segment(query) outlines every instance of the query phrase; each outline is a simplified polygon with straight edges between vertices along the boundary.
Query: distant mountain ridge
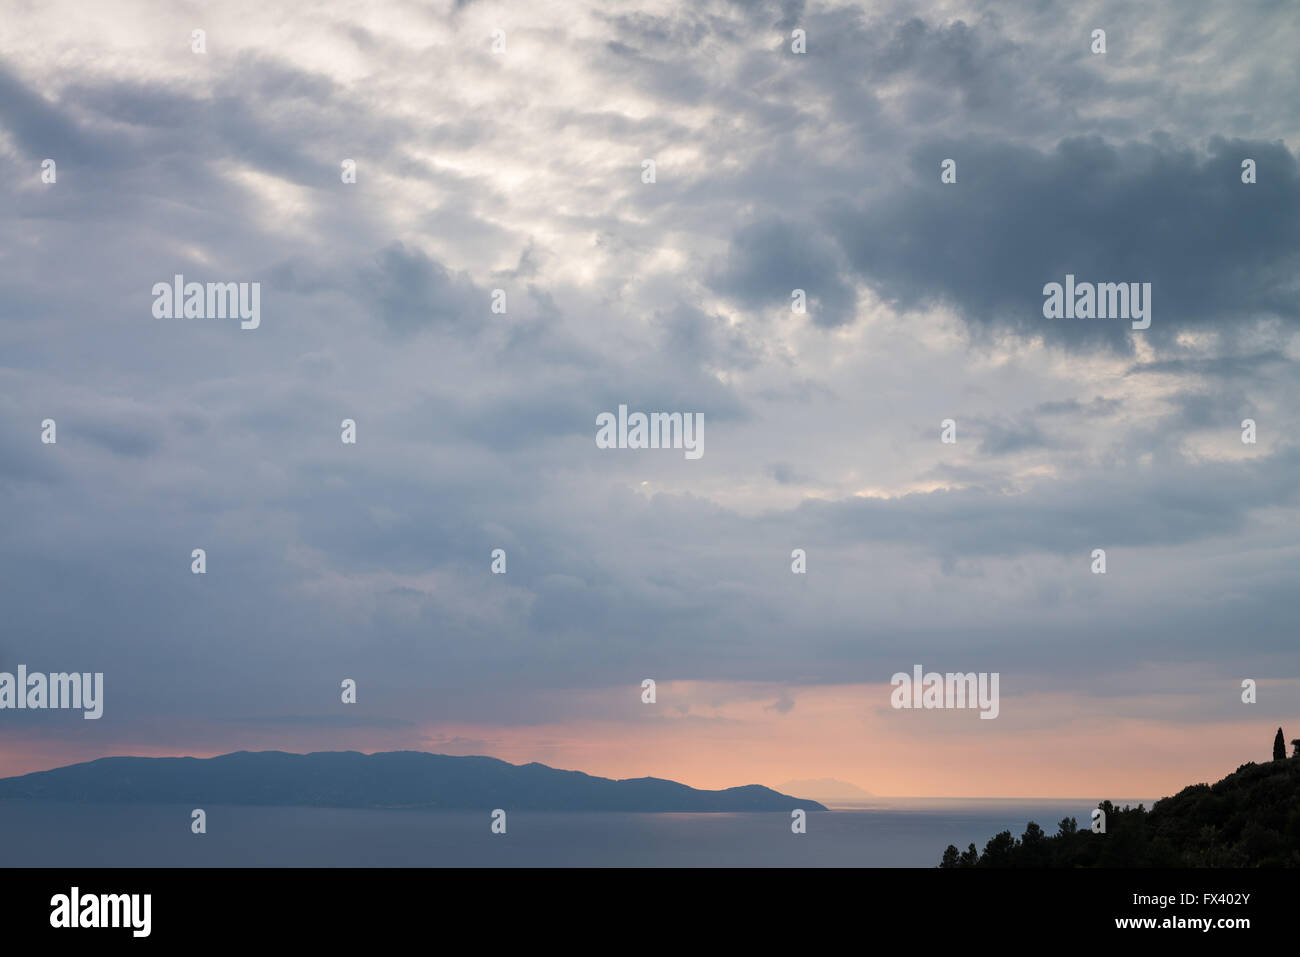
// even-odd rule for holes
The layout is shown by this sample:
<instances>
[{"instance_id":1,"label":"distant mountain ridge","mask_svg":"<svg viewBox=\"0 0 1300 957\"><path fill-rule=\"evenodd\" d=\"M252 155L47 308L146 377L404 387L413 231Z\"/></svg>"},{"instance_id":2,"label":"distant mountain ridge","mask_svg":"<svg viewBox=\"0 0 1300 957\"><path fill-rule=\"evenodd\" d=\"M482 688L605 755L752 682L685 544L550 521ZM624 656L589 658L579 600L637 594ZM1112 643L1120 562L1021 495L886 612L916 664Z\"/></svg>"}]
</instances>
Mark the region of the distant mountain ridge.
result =
<instances>
[{"instance_id":1,"label":"distant mountain ridge","mask_svg":"<svg viewBox=\"0 0 1300 957\"><path fill-rule=\"evenodd\" d=\"M783 792L795 792L805 794L828 801L861 801L873 799L875 795L851 783L832 778L796 780L787 781L776 786Z\"/></svg>"},{"instance_id":2,"label":"distant mountain ridge","mask_svg":"<svg viewBox=\"0 0 1300 957\"><path fill-rule=\"evenodd\" d=\"M369 808L413 807L454 810L503 808L509 810L662 812L711 812L827 810L815 800L802 800L756 784L709 792L653 777L616 780L536 764L516 765L490 757L443 755L413 751L366 754L354 751L297 754L278 751L242 751L211 758L111 757L0 780L0 800L38 800L106 804L168 803Z\"/></svg>"}]
</instances>

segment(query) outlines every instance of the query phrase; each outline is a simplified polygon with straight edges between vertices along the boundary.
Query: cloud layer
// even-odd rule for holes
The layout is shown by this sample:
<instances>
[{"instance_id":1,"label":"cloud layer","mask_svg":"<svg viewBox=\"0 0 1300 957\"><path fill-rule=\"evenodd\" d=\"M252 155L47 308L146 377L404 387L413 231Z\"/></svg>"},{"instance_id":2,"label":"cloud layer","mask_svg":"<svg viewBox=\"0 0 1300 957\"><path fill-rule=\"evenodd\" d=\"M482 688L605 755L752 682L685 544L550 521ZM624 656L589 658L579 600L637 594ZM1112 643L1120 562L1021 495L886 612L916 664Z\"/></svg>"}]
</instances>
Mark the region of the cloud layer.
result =
<instances>
[{"instance_id":1,"label":"cloud layer","mask_svg":"<svg viewBox=\"0 0 1300 957\"><path fill-rule=\"evenodd\" d=\"M1095 700L1099 713L1178 726L1235 701L1241 678L1296 679L1297 471L1300 79L1289 65L1300 34L1281 4L1040 4L1030 13L982 3L837 5L788 3L390 4L380 13L326 0L307 10L255 3L167 6L122 0L109 11L19 3L0 29L0 157L6 168L0 236L0 575L9 596L0 660L41 670L105 671L106 717L97 724L8 711L0 730L13 769L51 766L59 753L199 751L325 728L313 743L479 749L491 729L638 723L640 679L762 689L750 723L791 721L817 688L860 683L864 697L910 666L1002 672L1003 713L1055 690ZM1042 286L1069 273L1083 280L1152 282L1153 325L1043 319ZM595 448L595 416L618 408L704 413L705 457ZM151 285L179 274L197 282L261 281L262 326L151 317ZM1193 670L1198 694L1132 685L1172 661ZM875 791L871 767L776 771L854 780ZM1267 723L1296 713L1294 696L1257 705ZM338 704L341 678L358 680L357 705ZM1108 549L1108 575L1089 574L1092 549ZM190 551L207 549L208 574L190 575ZM790 574L793 548L808 550L808 575ZM507 550L508 574L490 574L491 549ZM1107 54L1089 52L1092 28L1108 30ZM39 443L44 418L58 421L58 445ZM343 418L357 421L357 445L338 441ZM1257 420L1258 444L1241 444L1242 419ZM678 701L690 715L713 715L707 700ZM807 54L790 52L792 29L807 30ZM42 159L57 161L57 184L41 183ZM660 740L692 746L679 721ZM957 444L938 441L946 418L957 421ZM1256 161L1258 183L1241 183L1242 159ZM957 183L939 182L945 158L957 161ZM792 290L806 290L808 312L791 312Z\"/></svg>"}]
</instances>

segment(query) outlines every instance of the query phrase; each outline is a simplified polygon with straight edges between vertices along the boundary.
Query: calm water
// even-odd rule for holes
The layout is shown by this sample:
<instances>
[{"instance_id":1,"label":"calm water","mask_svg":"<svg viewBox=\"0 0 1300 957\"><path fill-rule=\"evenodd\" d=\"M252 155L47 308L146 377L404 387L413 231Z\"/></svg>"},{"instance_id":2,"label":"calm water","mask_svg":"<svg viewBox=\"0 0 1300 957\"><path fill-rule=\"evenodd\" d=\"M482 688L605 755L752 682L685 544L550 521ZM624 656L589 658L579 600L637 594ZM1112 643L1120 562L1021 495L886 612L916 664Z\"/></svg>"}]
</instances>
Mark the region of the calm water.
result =
<instances>
[{"instance_id":1,"label":"calm water","mask_svg":"<svg viewBox=\"0 0 1300 957\"><path fill-rule=\"evenodd\" d=\"M1084 828L1095 802L1048 800L1022 802L939 800L910 802L896 798L891 806L809 813L807 834L792 835L789 815L778 813L707 814L509 813L507 835L492 835L488 813L470 812L207 806L207 834L190 834L190 806L117 806L0 802L0 866L874 866L935 867L947 844L982 846L995 833L1008 828L1018 837L1031 818L1051 834L1062 817L1074 816Z\"/></svg>"}]
</instances>

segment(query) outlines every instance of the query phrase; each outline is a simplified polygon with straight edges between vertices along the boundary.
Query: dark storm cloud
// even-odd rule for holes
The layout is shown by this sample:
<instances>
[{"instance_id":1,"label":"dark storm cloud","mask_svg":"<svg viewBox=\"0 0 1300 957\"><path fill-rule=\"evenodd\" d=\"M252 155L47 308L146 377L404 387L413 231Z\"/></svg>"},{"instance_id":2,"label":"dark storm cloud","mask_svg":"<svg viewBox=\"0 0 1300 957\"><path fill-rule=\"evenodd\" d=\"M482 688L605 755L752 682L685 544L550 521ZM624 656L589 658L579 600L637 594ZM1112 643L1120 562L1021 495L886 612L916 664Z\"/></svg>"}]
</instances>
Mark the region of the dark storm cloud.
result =
<instances>
[{"instance_id":1,"label":"dark storm cloud","mask_svg":"<svg viewBox=\"0 0 1300 957\"><path fill-rule=\"evenodd\" d=\"M730 326L723 317L707 314L689 305L682 305L655 318L663 330L663 347L673 355L695 357L699 364L729 369L752 368L761 358L761 343L750 339L743 328Z\"/></svg>"},{"instance_id":2,"label":"dark storm cloud","mask_svg":"<svg viewBox=\"0 0 1300 957\"><path fill-rule=\"evenodd\" d=\"M1000 456L1032 449L1048 449L1054 444L1034 425L1009 425L997 423L989 423L984 426L979 448L981 454Z\"/></svg>"},{"instance_id":3,"label":"dark storm cloud","mask_svg":"<svg viewBox=\"0 0 1300 957\"><path fill-rule=\"evenodd\" d=\"M1208 376L1218 378L1250 378L1287 364L1291 361L1281 350L1272 349L1248 355L1230 355L1207 358L1170 358L1133 365L1128 371L1128 375L1145 374L1169 374L1185 376Z\"/></svg>"},{"instance_id":4,"label":"dark storm cloud","mask_svg":"<svg viewBox=\"0 0 1300 957\"><path fill-rule=\"evenodd\" d=\"M27 422L28 430L26 434L20 433L17 427L0 429L0 481L7 483L33 483L47 486L60 484L63 478L60 459L48 454L49 446L32 441L32 431L39 437L40 431L32 428L37 423Z\"/></svg>"},{"instance_id":5,"label":"dark storm cloud","mask_svg":"<svg viewBox=\"0 0 1300 957\"><path fill-rule=\"evenodd\" d=\"M803 477L788 463L780 462L770 464L767 468L767 473L773 480L782 485L788 485L803 481Z\"/></svg>"},{"instance_id":6,"label":"dark storm cloud","mask_svg":"<svg viewBox=\"0 0 1300 957\"><path fill-rule=\"evenodd\" d=\"M1116 146L1095 138L1068 138L1051 151L974 141L938 143L916 152L907 184L855 209L830 211L826 217L858 274L877 292L906 309L947 302L976 330L1004 329L1074 345L1130 350L1129 325L1119 320L1045 319L1043 286L1072 274L1081 282L1151 282L1153 319L1145 335L1164 342L1187 328L1270 315L1293 323L1300 315L1297 280L1300 268L1300 182L1295 157L1281 144L1214 139L1207 154L1161 142ZM1241 183L1241 159L1250 157L1266 172L1255 186ZM958 184L939 183L940 162L947 157L958 161Z\"/></svg>"},{"instance_id":7,"label":"dark storm cloud","mask_svg":"<svg viewBox=\"0 0 1300 957\"><path fill-rule=\"evenodd\" d=\"M981 488L913 494L899 499L858 499L835 502L806 502L789 517L805 517L832 540L868 540L910 543L928 550L966 555L1010 555L1039 550L1059 554L1078 550L1091 541L1136 547L1179 545L1242 531L1250 513L1257 509L1300 504L1300 485L1294 481L1294 471L1300 464L1300 451L1291 449L1261 466L1251 463L1213 463L1194 468L1174 462L1140 477L1124 472L1103 483L1096 477L1055 482L1012 497Z\"/></svg>"},{"instance_id":8,"label":"dark storm cloud","mask_svg":"<svg viewBox=\"0 0 1300 957\"><path fill-rule=\"evenodd\" d=\"M48 100L9 70L0 65L0 124L14 139L18 148L28 157L38 159L49 157L70 168L84 167L92 163L98 166L112 166L125 161L130 151L110 137L98 135L88 130L69 114L66 106Z\"/></svg>"},{"instance_id":9,"label":"dark storm cloud","mask_svg":"<svg viewBox=\"0 0 1300 957\"><path fill-rule=\"evenodd\" d=\"M841 278L837 268L840 258L838 250L820 235L803 226L773 218L742 226L735 232L728 255L714 268L709 280L712 288L751 308L791 307L793 289L804 289L808 300L807 309L810 320L817 326L836 327L853 319L854 292Z\"/></svg>"},{"instance_id":10,"label":"dark storm cloud","mask_svg":"<svg viewBox=\"0 0 1300 957\"><path fill-rule=\"evenodd\" d=\"M1037 414L1048 415L1077 414L1086 417L1102 417L1112 415L1121 408L1122 404L1119 400L1097 396L1086 403L1074 398L1063 400L1057 400L1040 403L1034 410Z\"/></svg>"},{"instance_id":11,"label":"dark storm cloud","mask_svg":"<svg viewBox=\"0 0 1300 957\"><path fill-rule=\"evenodd\" d=\"M609 71L634 78L637 84L648 92L668 101L683 104L689 104L708 94L710 85L706 78L690 68L683 69L680 63L647 55L641 51L619 41L610 41L605 48L608 60L605 67Z\"/></svg>"},{"instance_id":12,"label":"dark storm cloud","mask_svg":"<svg viewBox=\"0 0 1300 957\"><path fill-rule=\"evenodd\" d=\"M1247 393L1241 386L1233 385L1226 388L1210 390L1180 392L1169 398L1175 412L1161 423L1163 435L1176 439L1186 430L1219 429L1228 434L1238 429L1242 417L1251 415L1257 409Z\"/></svg>"},{"instance_id":13,"label":"dark storm cloud","mask_svg":"<svg viewBox=\"0 0 1300 957\"><path fill-rule=\"evenodd\" d=\"M73 430L64 430L63 438L75 440L78 435L118 455L134 458L143 458L152 454L162 445L162 439L156 426L151 423L141 423L138 411L117 420L99 418L83 419L77 422Z\"/></svg>"},{"instance_id":14,"label":"dark storm cloud","mask_svg":"<svg viewBox=\"0 0 1300 957\"><path fill-rule=\"evenodd\" d=\"M374 266L364 271L361 277L361 299L373 303L376 314L391 330L400 334L411 334L433 324L454 324L470 330L491 315L491 298L487 291L478 289L468 276L453 272L418 249L411 249L398 242L381 251Z\"/></svg>"}]
</instances>

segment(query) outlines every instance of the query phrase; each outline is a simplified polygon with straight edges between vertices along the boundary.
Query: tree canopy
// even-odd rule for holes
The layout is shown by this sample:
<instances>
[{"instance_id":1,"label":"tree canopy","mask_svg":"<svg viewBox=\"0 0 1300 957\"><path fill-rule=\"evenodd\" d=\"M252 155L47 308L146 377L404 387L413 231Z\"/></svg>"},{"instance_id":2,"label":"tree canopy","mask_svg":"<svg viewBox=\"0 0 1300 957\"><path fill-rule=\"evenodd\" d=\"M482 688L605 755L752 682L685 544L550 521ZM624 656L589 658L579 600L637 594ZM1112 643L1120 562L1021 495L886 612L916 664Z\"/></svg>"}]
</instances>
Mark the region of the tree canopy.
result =
<instances>
[{"instance_id":1,"label":"tree canopy","mask_svg":"<svg viewBox=\"0 0 1300 957\"><path fill-rule=\"evenodd\" d=\"M1152 808L1115 807L1109 800L1099 803L1106 816L1106 834L1093 833L1088 827L1080 830L1074 817L1060 821L1056 835L1049 836L1032 820L1019 840L1006 830L990 838L981 854L972 843L964 853L951 844L944 853L939 867L1300 867L1300 759L1261 764L1247 763L1214 785L1197 784L1156 802Z\"/></svg>"}]
</instances>

